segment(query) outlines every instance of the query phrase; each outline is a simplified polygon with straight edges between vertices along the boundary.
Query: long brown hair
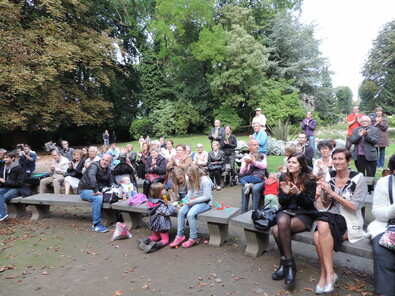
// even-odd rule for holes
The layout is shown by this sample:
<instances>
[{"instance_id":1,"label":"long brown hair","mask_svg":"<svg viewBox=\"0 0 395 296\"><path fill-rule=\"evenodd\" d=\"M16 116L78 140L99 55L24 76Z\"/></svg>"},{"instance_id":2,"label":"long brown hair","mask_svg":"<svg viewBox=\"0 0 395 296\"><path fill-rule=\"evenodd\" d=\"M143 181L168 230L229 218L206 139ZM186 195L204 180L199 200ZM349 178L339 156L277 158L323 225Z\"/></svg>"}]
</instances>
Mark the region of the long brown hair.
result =
<instances>
[{"instance_id":1,"label":"long brown hair","mask_svg":"<svg viewBox=\"0 0 395 296\"><path fill-rule=\"evenodd\" d=\"M163 184L159 182L155 182L154 184L153 182L150 188L149 195L152 199L162 199L162 192L164 188L164 186Z\"/></svg>"},{"instance_id":2,"label":"long brown hair","mask_svg":"<svg viewBox=\"0 0 395 296\"><path fill-rule=\"evenodd\" d=\"M178 194L179 190L179 186L185 186L186 182L186 178L185 173L182 169L178 168L175 168L172 172L172 188L174 193L177 194ZM182 177L184 178L184 184L178 184L178 178L179 178Z\"/></svg>"},{"instance_id":3,"label":"long brown hair","mask_svg":"<svg viewBox=\"0 0 395 296\"><path fill-rule=\"evenodd\" d=\"M293 183L302 191L304 191L305 187L304 185L307 181L316 179L316 176L312 174L310 169L308 166L305 155L301 153L292 153L288 158L288 160L292 158L295 157L300 165L300 170L296 179L297 180L294 179L293 174L292 174L287 170L286 176L285 177L285 181L289 181Z\"/></svg>"},{"instance_id":4,"label":"long brown hair","mask_svg":"<svg viewBox=\"0 0 395 296\"><path fill-rule=\"evenodd\" d=\"M186 169L185 174L192 177L188 179L188 188L192 189L193 190L199 190L200 188L201 179L202 175L201 171L197 166L193 165L186 167Z\"/></svg>"}]
</instances>

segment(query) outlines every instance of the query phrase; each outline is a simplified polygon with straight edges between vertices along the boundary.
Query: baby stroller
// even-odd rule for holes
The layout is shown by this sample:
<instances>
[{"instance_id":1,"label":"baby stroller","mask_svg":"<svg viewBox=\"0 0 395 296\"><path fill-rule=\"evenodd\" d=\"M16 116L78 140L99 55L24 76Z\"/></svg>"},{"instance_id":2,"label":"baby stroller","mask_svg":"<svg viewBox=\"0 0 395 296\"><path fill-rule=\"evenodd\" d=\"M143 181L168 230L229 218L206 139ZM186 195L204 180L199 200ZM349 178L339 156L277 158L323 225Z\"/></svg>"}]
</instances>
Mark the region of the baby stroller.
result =
<instances>
[{"instance_id":1,"label":"baby stroller","mask_svg":"<svg viewBox=\"0 0 395 296\"><path fill-rule=\"evenodd\" d=\"M129 164L126 162L126 158L125 156L121 156L120 158L120 162L114 167L113 172L114 180L117 185L120 185L121 183L122 178L126 177L130 177L131 182L135 187L137 193L138 189L136 177L134 168Z\"/></svg>"}]
</instances>

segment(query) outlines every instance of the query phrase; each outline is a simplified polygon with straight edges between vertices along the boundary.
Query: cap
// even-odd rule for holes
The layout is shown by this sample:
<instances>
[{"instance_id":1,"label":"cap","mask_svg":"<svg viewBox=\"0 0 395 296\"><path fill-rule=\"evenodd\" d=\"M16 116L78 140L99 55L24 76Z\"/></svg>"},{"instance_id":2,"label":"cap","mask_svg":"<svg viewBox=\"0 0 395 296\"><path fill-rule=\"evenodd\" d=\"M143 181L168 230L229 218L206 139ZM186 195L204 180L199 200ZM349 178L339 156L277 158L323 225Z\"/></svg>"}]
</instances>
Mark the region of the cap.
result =
<instances>
[{"instance_id":1,"label":"cap","mask_svg":"<svg viewBox=\"0 0 395 296\"><path fill-rule=\"evenodd\" d=\"M255 111L261 111L261 108L256 108Z\"/></svg>"}]
</instances>

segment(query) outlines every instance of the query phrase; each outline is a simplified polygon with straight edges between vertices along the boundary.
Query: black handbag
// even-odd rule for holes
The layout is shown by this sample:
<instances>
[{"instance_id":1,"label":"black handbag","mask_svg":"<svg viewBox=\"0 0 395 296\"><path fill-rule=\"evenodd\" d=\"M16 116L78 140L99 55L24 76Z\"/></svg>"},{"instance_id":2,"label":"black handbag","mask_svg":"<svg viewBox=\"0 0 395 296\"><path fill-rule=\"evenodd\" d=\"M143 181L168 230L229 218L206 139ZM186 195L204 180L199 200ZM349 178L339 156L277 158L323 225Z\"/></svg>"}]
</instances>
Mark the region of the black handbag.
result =
<instances>
[{"instance_id":1,"label":"black handbag","mask_svg":"<svg viewBox=\"0 0 395 296\"><path fill-rule=\"evenodd\" d=\"M119 191L115 188L104 187L102 191L103 195L103 203L107 203L111 204L119 201L120 198L119 197L118 193Z\"/></svg>"},{"instance_id":2,"label":"black handbag","mask_svg":"<svg viewBox=\"0 0 395 296\"><path fill-rule=\"evenodd\" d=\"M276 207L269 207L268 204L266 205L260 209L254 210L251 215L251 218L253 222L255 227L260 230L267 231L273 226L276 224L276 217L277 211L278 211Z\"/></svg>"}]
</instances>

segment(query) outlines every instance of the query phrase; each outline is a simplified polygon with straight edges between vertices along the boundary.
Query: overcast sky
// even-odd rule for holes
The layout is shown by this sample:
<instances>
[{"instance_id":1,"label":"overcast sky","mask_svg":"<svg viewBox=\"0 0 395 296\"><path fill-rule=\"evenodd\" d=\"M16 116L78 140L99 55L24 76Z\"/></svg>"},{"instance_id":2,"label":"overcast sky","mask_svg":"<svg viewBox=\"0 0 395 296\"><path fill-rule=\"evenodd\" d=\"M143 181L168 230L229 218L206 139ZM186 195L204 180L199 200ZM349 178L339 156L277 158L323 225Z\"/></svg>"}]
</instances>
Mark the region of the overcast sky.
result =
<instances>
[{"instance_id":1,"label":"overcast sky","mask_svg":"<svg viewBox=\"0 0 395 296\"><path fill-rule=\"evenodd\" d=\"M316 32L316 37L322 40L321 49L323 56L328 57L331 65L330 70L336 73L332 77L333 87L342 86L349 86L353 93L353 99L356 100L358 95L358 88L362 80L361 70L368 53L372 46L372 42L377 36L383 25L395 18L395 0L304 0L302 8L302 22L309 23L313 21L317 23Z\"/></svg>"}]
</instances>

